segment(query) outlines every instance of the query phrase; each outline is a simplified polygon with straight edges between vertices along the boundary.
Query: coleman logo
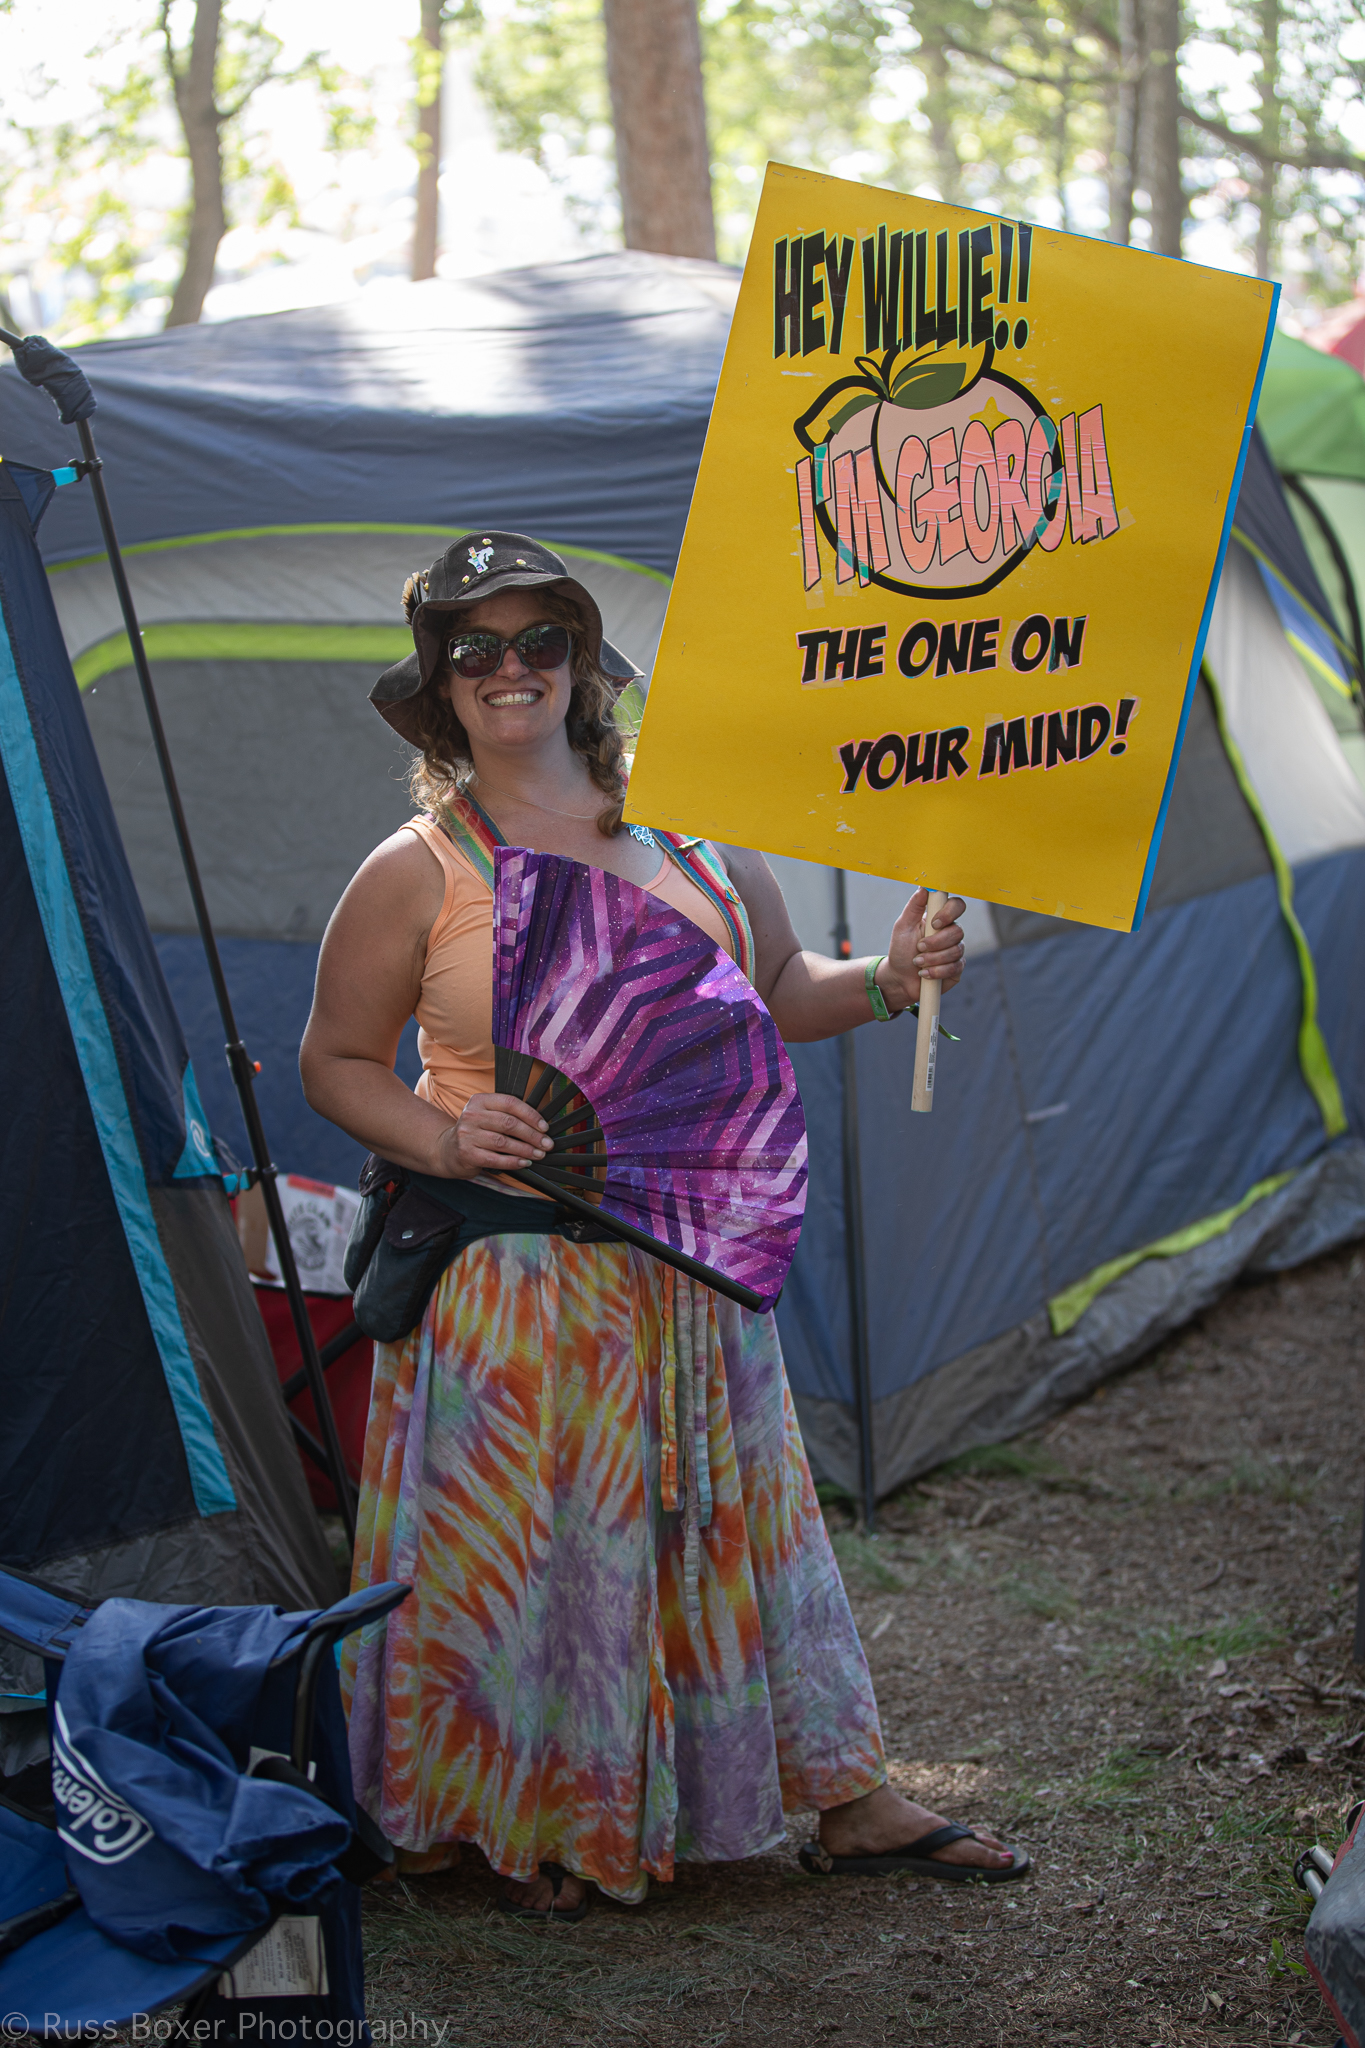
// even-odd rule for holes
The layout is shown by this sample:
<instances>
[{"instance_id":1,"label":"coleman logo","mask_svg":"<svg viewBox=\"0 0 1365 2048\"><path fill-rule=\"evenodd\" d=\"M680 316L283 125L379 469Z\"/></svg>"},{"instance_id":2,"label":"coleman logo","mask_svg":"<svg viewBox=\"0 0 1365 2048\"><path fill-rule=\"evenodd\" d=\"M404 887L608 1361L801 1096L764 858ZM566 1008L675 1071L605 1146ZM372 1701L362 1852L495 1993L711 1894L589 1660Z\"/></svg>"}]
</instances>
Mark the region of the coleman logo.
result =
<instances>
[{"instance_id":1,"label":"coleman logo","mask_svg":"<svg viewBox=\"0 0 1365 2048\"><path fill-rule=\"evenodd\" d=\"M53 1745L52 1780L54 1798L58 1813L58 1836L66 1846L95 1863L107 1866L125 1861L152 1838L152 1828L130 1805L113 1793L72 1746L60 1705L55 1708L56 1732Z\"/></svg>"}]
</instances>

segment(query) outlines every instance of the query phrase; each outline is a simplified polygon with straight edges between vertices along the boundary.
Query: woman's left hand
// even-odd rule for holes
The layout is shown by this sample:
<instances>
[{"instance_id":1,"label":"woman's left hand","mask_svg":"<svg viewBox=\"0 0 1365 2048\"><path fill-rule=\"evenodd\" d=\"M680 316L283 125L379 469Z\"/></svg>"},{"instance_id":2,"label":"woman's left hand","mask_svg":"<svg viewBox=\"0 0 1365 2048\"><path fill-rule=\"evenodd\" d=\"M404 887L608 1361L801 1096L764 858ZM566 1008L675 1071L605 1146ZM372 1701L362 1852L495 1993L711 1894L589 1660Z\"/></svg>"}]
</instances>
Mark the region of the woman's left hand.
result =
<instances>
[{"instance_id":1,"label":"woman's left hand","mask_svg":"<svg viewBox=\"0 0 1365 2048\"><path fill-rule=\"evenodd\" d=\"M951 895L936 916L929 936L921 939L921 927L929 893L922 888L914 894L892 928L887 955L878 968L874 980L893 1013L919 1001L921 979L938 980L946 991L961 979L965 948L964 935L957 921L965 909L965 900Z\"/></svg>"}]
</instances>

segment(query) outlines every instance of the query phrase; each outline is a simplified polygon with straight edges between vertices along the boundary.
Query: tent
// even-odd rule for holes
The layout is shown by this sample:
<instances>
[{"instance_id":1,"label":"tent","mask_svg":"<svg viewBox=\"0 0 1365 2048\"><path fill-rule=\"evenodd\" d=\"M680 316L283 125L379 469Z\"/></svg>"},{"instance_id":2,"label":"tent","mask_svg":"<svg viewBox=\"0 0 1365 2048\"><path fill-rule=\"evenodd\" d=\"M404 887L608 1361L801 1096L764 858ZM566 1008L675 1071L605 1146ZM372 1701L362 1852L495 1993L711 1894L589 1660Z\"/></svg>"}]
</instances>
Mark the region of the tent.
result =
<instances>
[{"instance_id":1,"label":"tent","mask_svg":"<svg viewBox=\"0 0 1365 2048\"><path fill-rule=\"evenodd\" d=\"M880 1491L962 1449L1009 1436L1094 1385L1212 1302L1240 1272L1282 1269L1365 1231L1365 989L1365 795L1294 641L1311 630L1330 656L1318 622L1331 617L1262 442L1253 441L1144 926L1138 935L1112 934L998 906L971 906L968 971L944 1015L963 1042L942 1049L932 1119L907 1113L910 1046L892 1031L862 1030L854 1039L877 1483ZM809 1222L785 1304L784 1340L807 1441L825 1469L852 1487L858 1464L845 1335L849 1317L842 1212ZM832 1046L794 1049L821 1155L837 1158L840 1061ZM890 883L853 892L853 952L874 951L901 895ZM829 880L813 872L803 920L807 936L831 922Z\"/></svg>"},{"instance_id":2,"label":"tent","mask_svg":"<svg viewBox=\"0 0 1365 2048\"><path fill-rule=\"evenodd\" d=\"M657 640L738 280L721 265L623 255L501 277L403 288L343 305L92 345L78 352L99 398L99 441L119 534L243 1035L262 1067L258 1095L279 1163L325 1180L355 1182L357 1149L304 1106L295 1065L319 938L342 887L366 853L407 815L406 752L365 699L377 672L412 647L398 600L406 573L429 564L452 536L478 521L531 529L562 551L601 602L609 636L646 664ZM214 1130L245 1148L200 950L112 585L87 494L62 492L42 531L54 596L157 951L192 1044ZM54 426L49 401L0 368L0 449L42 466L64 459L75 436Z\"/></svg>"},{"instance_id":3,"label":"tent","mask_svg":"<svg viewBox=\"0 0 1365 2048\"><path fill-rule=\"evenodd\" d=\"M1349 641L1260 448L1250 462L1149 912L1136 938L973 903L970 967L946 1019L962 1042L943 1051L934 1117L910 1117L908 1027L860 1031L851 1063L836 1044L793 1048L812 1132L812 1192L801 1250L778 1315L808 1447L825 1476L853 1485L857 1470L849 1275L866 1295L879 1490L967 1444L1007 1434L1112 1371L1254 1264L1289 1263L1365 1228L1365 1059L1356 994L1365 798L1330 715L1315 660L1351 695ZM245 1037L263 1066L261 1100L278 1162L328 1180L354 1179L358 1150L303 1107L294 1067L321 929L341 887L368 849L407 814L404 754L364 701L375 672L409 644L397 601L404 574L480 521L522 528L560 548L601 600L609 634L647 668L660 624L738 280L721 266L626 253L488 278L388 288L345 305L94 345L79 352L101 402L101 450ZM86 508L60 496L42 536L52 588L154 940L190 1041L214 1129L231 1138L236 1117L113 600ZM828 870L776 861L805 943L833 950L837 878ZM0 446L33 461L53 461L51 418L12 374L0 369ZM849 875L845 890L855 952L878 950L902 898L895 885ZM863 1253L850 1258L850 1193L861 1192ZM848 1136L858 1139L857 1189L843 1171Z\"/></svg>"},{"instance_id":4,"label":"tent","mask_svg":"<svg viewBox=\"0 0 1365 2048\"><path fill-rule=\"evenodd\" d=\"M0 1501L0 1564L51 1578L82 1599L129 1593L158 1600L312 1603L330 1597L336 1577L303 1484L179 1023L132 882L33 534L54 487L52 475L0 461L0 903L3 907L5 971L0 1023L7 1081L0 1180ZM31 1690L11 1656L0 1668L0 1709Z\"/></svg>"},{"instance_id":5,"label":"tent","mask_svg":"<svg viewBox=\"0 0 1365 2048\"><path fill-rule=\"evenodd\" d=\"M1290 505L1321 585L1339 622L1340 645L1354 661L1353 693L1358 701L1365 662L1365 380L1355 363L1279 333L1273 341L1257 418L1286 487ZM1365 756L1356 735L1347 690L1307 653L1307 666L1357 772L1365 772Z\"/></svg>"}]
</instances>

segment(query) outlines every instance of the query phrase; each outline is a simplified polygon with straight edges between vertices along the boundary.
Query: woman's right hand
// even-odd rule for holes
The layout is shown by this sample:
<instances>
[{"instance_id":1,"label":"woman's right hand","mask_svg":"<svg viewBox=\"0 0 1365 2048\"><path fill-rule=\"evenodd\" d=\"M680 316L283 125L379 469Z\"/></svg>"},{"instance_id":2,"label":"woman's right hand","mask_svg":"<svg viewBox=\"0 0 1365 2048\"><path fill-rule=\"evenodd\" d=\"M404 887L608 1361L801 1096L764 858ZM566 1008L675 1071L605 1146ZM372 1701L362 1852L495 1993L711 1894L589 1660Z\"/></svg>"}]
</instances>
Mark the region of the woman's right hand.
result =
<instances>
[{"instance_id":1,"label":"woman's right hand","mask_svg":"<svg viewBox=\"0 0 1365 2048\"><path fill-rule=\"evenodd\" d=\"M458 1120L441 1134L434 1171L437 1176L455 1179L472 1178L480 1173L538 1164L552 1148L546 1121L524 1101L502 1093L472 1096Z\"/></svg>"}]
</instances>

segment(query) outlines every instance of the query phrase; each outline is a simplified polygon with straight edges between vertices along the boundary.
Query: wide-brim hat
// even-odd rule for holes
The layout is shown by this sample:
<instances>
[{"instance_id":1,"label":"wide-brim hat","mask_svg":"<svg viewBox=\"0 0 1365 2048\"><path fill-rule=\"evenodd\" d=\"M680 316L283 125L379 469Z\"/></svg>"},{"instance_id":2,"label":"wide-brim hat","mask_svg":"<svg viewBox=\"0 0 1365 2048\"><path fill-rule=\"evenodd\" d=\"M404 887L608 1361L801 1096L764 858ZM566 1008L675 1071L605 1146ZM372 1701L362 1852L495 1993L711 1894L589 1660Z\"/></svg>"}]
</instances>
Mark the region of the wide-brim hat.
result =
<instances>
[{"instance_id":1,"label":"wide-brim hat","mask_svg":"<svg viewBox=\"0 0 1365 2048\"><path fill-rule=\"evenodd\" d=\"M418 746L413 700L441 666L451 612L515 588L557 588L577 603L586 625L586 652L600 670L623 687L643 672L604 637L599 607L588 589L570 574L563 558L525 535L490 530L461 535L426 572L413 578L419 600L411 616L415 651L385 671L368 694L378 713L410 743Z\"/></svg>"}]
</instances>

